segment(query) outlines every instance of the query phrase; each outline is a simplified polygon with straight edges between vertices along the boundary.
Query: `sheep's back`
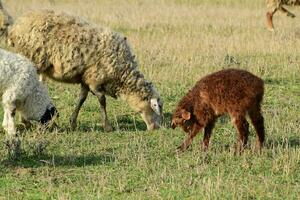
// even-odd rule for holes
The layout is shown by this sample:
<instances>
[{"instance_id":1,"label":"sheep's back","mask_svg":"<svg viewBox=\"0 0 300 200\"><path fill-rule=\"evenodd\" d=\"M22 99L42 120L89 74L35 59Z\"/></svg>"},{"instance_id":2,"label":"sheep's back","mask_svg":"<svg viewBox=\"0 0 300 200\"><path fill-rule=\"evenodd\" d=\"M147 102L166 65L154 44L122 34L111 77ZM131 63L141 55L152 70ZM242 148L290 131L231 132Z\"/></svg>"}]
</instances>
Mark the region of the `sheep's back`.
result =
<instances>
[{"instance_id":1,"label":"sheep's back","mask_svg":"<svg viewBox=\"0 0 300 200\"><path fill-rule=\"evenodd\" d=\"M19 55L0 49L0 92L1 96L6 90L12 90L15 96L18 96L19 100L25 99L32 89L34 88L37 81L37 75L36 70L29 60Z\"/></svg>"},{"instance_id":2,"label":"sheep's back","mask_svg":"<svg viewBox=\"0 0 300 200\"><path fill-rule=\"evenodd\" d=\"M114 66L118 61L116 52L124 39L117 34L107 29L94 26L82 20L63 13L58 14L52 11L35 11L27 14L16 21L9 33L9 39L12 44L17 50L30 59L37 65L38 71L44 72L54 79L65 82L78 82L82 81L82 76L89 78L97 78L106 77L107 79L108 74L113 74ZM88 69L90 68L98 68L96 69Z\"/></svg>"}]
</instances>

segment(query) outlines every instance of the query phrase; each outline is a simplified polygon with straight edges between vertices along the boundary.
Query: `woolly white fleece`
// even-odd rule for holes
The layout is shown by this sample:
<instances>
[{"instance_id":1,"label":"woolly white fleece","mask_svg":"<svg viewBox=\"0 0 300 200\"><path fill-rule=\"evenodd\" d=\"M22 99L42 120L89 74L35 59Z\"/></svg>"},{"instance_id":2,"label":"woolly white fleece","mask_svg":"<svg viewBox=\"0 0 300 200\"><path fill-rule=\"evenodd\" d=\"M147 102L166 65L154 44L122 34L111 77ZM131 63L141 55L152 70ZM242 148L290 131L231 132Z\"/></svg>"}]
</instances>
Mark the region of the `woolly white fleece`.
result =
<instances>
[{"instance_id":1,"label":"woolly white fleece","mask_svg":"<svg viewBox=\"0 0 300 200\"><path fill-rule=\"evenodd\" d=\"M47 108L53 107L52 103L47 90L37 78L37 74L36 69L30 61L22 56L17 54L13 53L0 49L0 94L2 97L2 102L4 110L4 116L3 125L6 130L11 134L15 134L12 126L14 126L12 117L13 117L16 110L20 112L22 117L27 120L34 120L39 121L45 112Z\"/></svg>"}]
</instances>

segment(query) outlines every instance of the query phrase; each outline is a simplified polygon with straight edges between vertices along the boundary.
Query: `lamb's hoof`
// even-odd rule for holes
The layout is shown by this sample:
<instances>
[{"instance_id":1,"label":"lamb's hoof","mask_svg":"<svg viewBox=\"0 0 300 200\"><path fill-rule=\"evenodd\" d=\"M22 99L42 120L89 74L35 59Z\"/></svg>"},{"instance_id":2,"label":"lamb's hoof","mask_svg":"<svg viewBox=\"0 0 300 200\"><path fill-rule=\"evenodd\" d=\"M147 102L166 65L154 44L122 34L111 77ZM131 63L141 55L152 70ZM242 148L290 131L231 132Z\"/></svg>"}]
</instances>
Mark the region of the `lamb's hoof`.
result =
<instances>
[{"instance_id":1,"label":"lamb's hoof","mask_svg":"<svg viewBox=\"0 0 300 200\"><path fill-rule=\"evenodd\" d=\"M185 152L187 148L186 148L182 145L181 145L176 148L176 152L177 154L181 154Z\"/></svg>"},{"instance_id":2,"label":"lamb's hoof","mask_svg":"<svg viewBox=\"0 0 300 200\"><path fill-rule=\"evenodd\" d=\"M21 141L17 138L10 140L5 140L4 143L7 148L8 153L8 157L11 159L15 160L19 158L21 154Z\"/></svg>"}]
</instances>

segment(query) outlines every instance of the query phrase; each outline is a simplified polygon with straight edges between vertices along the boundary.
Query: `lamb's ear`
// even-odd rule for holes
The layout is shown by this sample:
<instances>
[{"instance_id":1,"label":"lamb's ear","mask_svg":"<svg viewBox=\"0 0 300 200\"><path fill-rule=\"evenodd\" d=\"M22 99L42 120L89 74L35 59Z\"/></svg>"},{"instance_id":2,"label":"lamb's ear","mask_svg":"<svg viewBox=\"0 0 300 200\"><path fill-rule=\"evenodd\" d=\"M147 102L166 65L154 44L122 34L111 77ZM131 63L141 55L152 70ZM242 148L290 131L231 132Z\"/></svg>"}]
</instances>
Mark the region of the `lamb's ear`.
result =
<instances>
[{"instance_id":1,"label":"lamb's ear","mask_svg":"<svg viewBox=\"0 0 300 200\"><path fill-rule=\"evenodd\" d=\"M159 104L158 99L154 98L153 97L150 101L150 104L152 109L156 114L160 115L161 113L160 107Z\"/></svg>"},{"instance_id":2,"label":"lamb's ear","mask_svg":"<svg viewBox=\"0 0 300 200\"><path fill-rule=\"evenodd\" d=\"M191 113L185 110L182 110L182 118L185 120L189 120L191 117Z\"/></svg>"}]
</instances>

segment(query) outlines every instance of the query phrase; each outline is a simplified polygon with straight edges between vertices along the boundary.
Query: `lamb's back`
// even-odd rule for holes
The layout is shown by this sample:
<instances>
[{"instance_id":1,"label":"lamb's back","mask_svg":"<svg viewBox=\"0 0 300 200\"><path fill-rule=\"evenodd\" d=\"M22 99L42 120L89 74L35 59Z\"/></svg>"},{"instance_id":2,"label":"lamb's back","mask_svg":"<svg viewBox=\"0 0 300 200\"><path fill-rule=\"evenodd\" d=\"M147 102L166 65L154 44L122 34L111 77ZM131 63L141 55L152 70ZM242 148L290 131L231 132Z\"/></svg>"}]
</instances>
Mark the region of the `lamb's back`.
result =
<instances>
[{"instance_id":1,"label":"lamb's back","mask_svg":"<svg viewBox=\"0 0 300 200\"><path fill-rule=\"evenodd\" d=\"M205 101L218 111L223 112L229 109L247 109L260 98L262 98L264 91L264 85L263 80L256 76L244 70L234 69L227 69L209 75L205 77L198 81L195 87L193 88L195 95L199 95L200 101Z\"/></svg>"}]
</instances>

